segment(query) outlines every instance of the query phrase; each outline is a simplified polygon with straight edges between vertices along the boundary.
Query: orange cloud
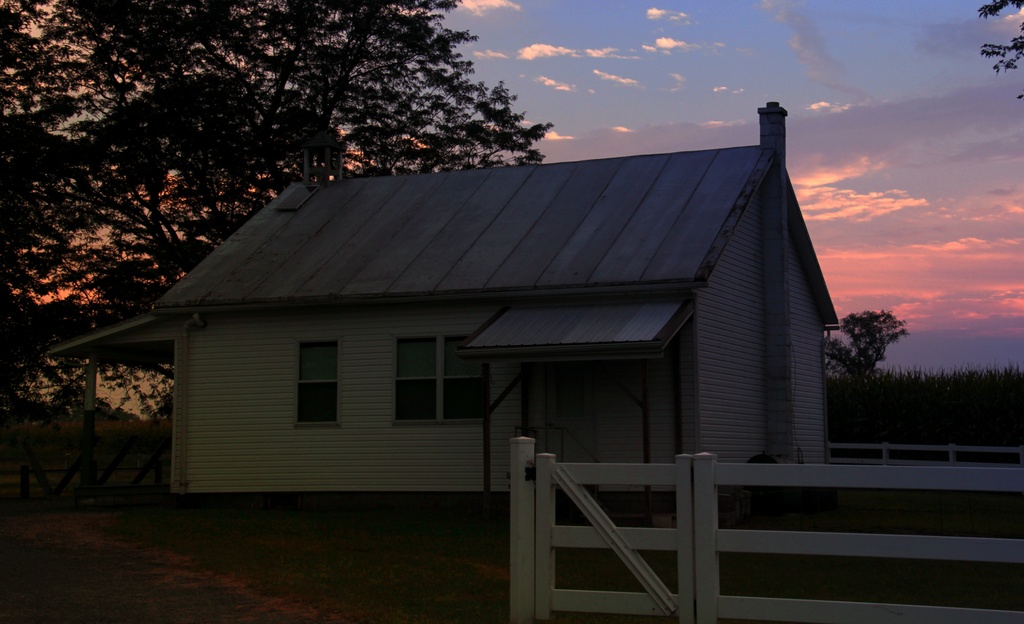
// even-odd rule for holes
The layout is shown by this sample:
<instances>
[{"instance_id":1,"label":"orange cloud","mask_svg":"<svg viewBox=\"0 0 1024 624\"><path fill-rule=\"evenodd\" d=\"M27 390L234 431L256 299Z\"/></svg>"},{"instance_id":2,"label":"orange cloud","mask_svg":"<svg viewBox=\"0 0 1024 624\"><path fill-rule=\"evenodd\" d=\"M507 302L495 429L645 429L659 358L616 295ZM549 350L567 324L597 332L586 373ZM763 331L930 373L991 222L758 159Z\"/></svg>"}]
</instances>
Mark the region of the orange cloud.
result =
<instances>
[{"instance_id":1,"label":"orange cloud","mask_svg":"<svg viewBox=\"0 0 1024 624\"><path fill-rule=\"evenodd\" d=\"M796 190L802 211L808 221L839 219L857 221L864 221L911 207L920 207L929 205L926 199L914 198L904 191L896 189L881 192L859 193L852 190L826 186L798 186Z\"/></svg>"},{"instance_id":2,"label":"orange cloud","mask_svg":"<svg viewBox=\"0 0 1024 624\"><path fill-rule=\"evenodd\" d=\"M1024 336L1024 276L1016 270L1024 238L986 240L974 237L962 239L880 247L838 247L819 249L818 257L829 284L840 317L850 312L866 309L893 309L897 316L909 322L911 331L945 329L984 331L995 326L1003 333L1009 332Z\"/></svg>"},{"instance_id":3,"label":"orange cloud","mask_svg":"<svg viewBox=\"0 0 1024 624\"><path fill-rule=\"evenodd\" d=\"M552 141L563 141L572 140L575 138L572 136L560 135L554 131L550 131L545 134L544 139Z\"/></svg>"},{"instance_id":4,"label":"orange cloud","mask_svg":"<svg viewBox=\"0 0 1024 624\"><path fill-rule=\"evenodd\" d=\"M838 165L828 164L820 162L821 156L811 157L811 162L804 161L800 162L798 167L790 167L791 171L796 171L797 175L793 176L792 180L795 185L813 187L828 185L842 180L859 177L872 172L884 169L888 163L881 159L871 158L864 156L855 159Z\"/></svg>"}]
</instances>

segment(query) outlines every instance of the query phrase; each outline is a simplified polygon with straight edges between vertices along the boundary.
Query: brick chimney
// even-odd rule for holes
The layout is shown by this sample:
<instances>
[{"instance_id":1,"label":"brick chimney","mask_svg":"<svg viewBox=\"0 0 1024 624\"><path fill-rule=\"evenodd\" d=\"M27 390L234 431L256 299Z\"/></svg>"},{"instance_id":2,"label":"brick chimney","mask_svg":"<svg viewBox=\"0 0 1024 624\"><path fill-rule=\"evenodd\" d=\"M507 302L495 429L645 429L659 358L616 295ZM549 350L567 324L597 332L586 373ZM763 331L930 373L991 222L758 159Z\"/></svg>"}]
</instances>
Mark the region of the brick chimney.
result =
<instances>
[{"instance_id":1,"label":"brick chimney","mask_svg":"<svg viewBox=\"0 0 1024 624\"><path fill-rule=\"evenodd\" d=\"M766 106L758 109L760 120L760 146L764 149L774 149L784 162L786 155L786 129L785 125L788 112L776 102L768 102Z\"/></svg>"},{"instance_id":2,"label":"brick chimney","mask_svg":"<svg viewBox=\"0 0 1024 624\"><path fill-rule=\"evenodd\" d=\"M762 245L766 327L766 408L767 412L766 453L783 460L793 460L795 454L792 331L789 284L790 246L788 220L790 187L786 166L786 122L787 111L776 102L768 102L765 107L758 109L760 121L760 147L774 152L772 164L761 188L762 224Z\"/></svg>"}]
</instances>

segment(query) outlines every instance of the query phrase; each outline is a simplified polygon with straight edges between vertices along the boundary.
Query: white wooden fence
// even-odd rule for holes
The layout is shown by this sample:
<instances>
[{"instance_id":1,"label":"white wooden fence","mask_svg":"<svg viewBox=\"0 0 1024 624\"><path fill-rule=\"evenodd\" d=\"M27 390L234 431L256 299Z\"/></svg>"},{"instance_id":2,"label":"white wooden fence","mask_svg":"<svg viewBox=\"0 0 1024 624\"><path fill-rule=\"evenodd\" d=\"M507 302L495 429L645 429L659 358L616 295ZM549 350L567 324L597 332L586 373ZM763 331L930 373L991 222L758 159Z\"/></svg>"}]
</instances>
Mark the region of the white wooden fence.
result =
<instances>
[{"instance_id":1,"label":"white wooden fence","mask_svg":"<svg viewBox=\"0 0 1024 624\"><path fill-rule=\"evenodd\" d=\"M534 455L534 440L516 437L512 442L510 622L517 624L550 619L553 611L567 611L669 616L681 623L714 624L719 618L830 624L962 624L1021 624L1024 612L736 596L722 596L719 590L719 553L730 552L899 558L1024 563L1024 540L1010 539L742 530L718 528L718 487L749 486L1024 492L1024 471L1014 468L980 468L743 464L718 463L712 454L678 455L675 464L558 464L553 454ZM668 486L676 490L676 527L669 529L616 527L582 485ZM646 590L641 593L572 590L555 587L555 548L611 548ZM677 551L678 592L672 593L646 563L637 550ZM558 526L554 518L555 487L562 489L590 521L590 526Z\"/></svg>"},{"instance_id":2,"label":"white wooden fence","mask_svg":"<svg viewBox=\"0 0 1024 624\"><path fill-rule=\"evenodd\" d=\"M954 444L942 445L920 445L884 443L836 443L828 442L829 462L835 464L892 465L906 465L1009 466L1024 467L1024 445L1013 447L967 446ZM869 457L846 457L841 451L856 451ZM974 456L973 460L964 459L963 456ZM1008 458L1013 458L1013 462L1005 462ZM1004 461L998 461L997 457L1002 457ZM838 457L835 451L840 451Z\"/></svg>"}]
</instances>

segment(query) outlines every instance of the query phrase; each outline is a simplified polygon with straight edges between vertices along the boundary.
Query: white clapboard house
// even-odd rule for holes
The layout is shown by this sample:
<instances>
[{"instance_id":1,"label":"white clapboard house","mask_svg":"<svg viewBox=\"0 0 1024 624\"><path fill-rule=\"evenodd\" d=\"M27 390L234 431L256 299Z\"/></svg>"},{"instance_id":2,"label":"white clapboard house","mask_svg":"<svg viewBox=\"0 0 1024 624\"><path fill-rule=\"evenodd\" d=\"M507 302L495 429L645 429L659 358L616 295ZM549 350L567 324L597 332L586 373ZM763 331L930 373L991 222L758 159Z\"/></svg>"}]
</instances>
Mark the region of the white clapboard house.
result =
<instances>
[{"instance_id":1,"label":"white clapboard house","mask_svg":"<svg viewBox=\"0 0 1024 624\"><path fill-rule=\"evenodd\" d=\"M526 433L567 461L668 462L679 452L711 451L732 462L764 453L789 461L824 462L826 439L822 336L838 321L785 168L785 109L771 102L760 110L760 144L744 147L407 176L341 179L337 144L322 137L306 145L306 178L283 191L159 300L150 313L53 347L56 355L118 361L159 361L175 365L171 491L179 493L366 492L475 492L508 491L508 439Z\"/></svg>"}]
</instances>

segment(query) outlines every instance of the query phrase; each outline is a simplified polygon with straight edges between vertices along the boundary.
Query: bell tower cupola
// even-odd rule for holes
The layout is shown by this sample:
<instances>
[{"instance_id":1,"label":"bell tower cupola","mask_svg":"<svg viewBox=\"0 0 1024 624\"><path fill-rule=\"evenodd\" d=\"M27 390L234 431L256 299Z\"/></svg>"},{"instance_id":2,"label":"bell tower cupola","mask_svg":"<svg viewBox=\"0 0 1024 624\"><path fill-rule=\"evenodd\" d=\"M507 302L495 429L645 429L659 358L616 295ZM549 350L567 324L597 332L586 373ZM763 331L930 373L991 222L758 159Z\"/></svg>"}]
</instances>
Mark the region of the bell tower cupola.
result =
<instances>
[{"instance_id":1,"label":"bell tower cupola","mask_svg":"<svg viewBox=\"0 0 1024 624\"><path fill-rule=\"evenodd\" d=\"M308 185L326 186L340 180L342 176L344 147L337 140L333 132L327 131L322 131L311 138L302 145L303 153L303 182Z\"/></svg>"}]
</instances>

